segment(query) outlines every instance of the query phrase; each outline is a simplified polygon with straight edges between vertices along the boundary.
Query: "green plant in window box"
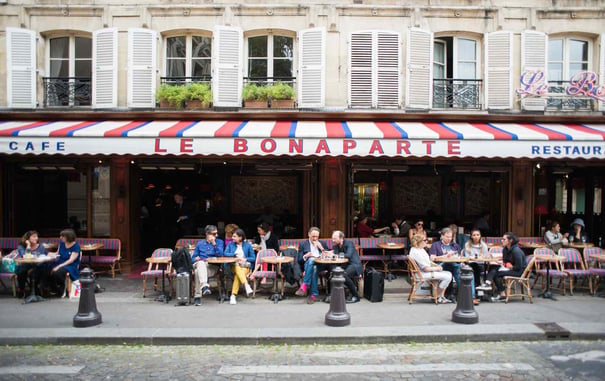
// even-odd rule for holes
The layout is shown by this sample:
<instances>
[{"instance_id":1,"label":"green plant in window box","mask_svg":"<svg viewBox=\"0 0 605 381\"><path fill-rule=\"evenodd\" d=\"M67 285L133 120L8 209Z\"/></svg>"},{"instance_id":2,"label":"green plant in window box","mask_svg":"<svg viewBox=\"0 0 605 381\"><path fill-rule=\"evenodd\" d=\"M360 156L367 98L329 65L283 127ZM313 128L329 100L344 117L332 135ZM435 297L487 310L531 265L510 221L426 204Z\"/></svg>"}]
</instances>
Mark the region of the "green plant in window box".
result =
<instances>
[{"instance_id":1,"label":"green plant in window box","mask_svg":"<svg viewBox=\"0 0 605 381\"><path fill-rule=\"evenodd\" d=\"M210 84L206 83L191 83L187 85L185 90L186 94L186 98L185 98L188 109L209 108L211 106L213 98L212 97L212 90Z\"/></svg>"},{"instance_id":2,"label":"green plant in window box","mask_svg":"<svg viewBox=\"0 0 605 381\"><path fill-rule=\"evenodd\" d=\"M186 98L186 91L185 86L181 85L166 84L162 84L156 91L156 100L160 103L160 107L182 108L184 102Z\"/></svg>"},{"instance_id":3,"label":"green plant in window box","mask_svg":"<svg viewBox=\"0 0 605 381\"><path fill-rule=\"evenodd\" d=\"M259 85L255 83L246 83L242 90L242 98L244 101L244 106L247 108L268 108L269 87L265 85Z\"/></svg>"},{"instance_id":4,"label":"green plant in window box","mask_svg":"<svg viewBox=\"0 0 605 381\"><path fill-rule=\"evenodd\" d=\"M270 88L269 92L269 96L271 100L271 108L294 108L294 103L295 93L292 85L282 82L275 82Z\"/></svg>"}]
</instances>

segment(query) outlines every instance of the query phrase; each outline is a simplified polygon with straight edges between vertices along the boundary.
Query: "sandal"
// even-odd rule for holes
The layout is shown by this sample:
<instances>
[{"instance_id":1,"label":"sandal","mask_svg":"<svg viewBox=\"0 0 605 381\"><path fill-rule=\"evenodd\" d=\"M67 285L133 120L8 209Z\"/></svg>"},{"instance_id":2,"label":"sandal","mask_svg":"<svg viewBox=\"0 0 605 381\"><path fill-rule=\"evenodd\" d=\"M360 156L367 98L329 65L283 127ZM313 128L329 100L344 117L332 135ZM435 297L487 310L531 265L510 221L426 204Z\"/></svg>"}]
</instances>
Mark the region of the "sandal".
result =
<instances>
[{"instance_id":1,"label":"sandal","mask_svg":"<svg viewBox=\"0 0 605 381\"><path fill-rule=\"evenodd\" d=\"M453 302L448 299L444 297L440 297L438 300L438 304L450 304Z\"/></svg>"}]
</instances>

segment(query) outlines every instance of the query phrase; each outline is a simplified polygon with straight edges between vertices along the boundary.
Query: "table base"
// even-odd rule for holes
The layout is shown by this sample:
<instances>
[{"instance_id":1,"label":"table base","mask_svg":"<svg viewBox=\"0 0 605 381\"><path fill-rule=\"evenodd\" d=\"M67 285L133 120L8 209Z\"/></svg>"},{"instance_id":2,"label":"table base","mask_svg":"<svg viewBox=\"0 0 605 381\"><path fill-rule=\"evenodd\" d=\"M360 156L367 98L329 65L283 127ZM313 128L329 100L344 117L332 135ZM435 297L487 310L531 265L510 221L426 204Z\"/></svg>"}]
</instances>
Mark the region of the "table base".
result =
<instances>
[{"instance_id":1,"label":"table base","mask_svg":"<svg viewBox=\"0 0 605 381\"><path fill-rule=\"evenodd\" d=\"M550 290L545 290L545 291L538 295L538 297L541 297L545 299L550 299L554 301L558 300L555 298Z\"/></svg>"},{"instance_id":2,"label":"table base","mask_svg":"<svg viewBox=\"0 0 605 381\"><path fill-rule=\"evenodd\" d=\"M37 302L46 301L47 299L42 297L42 296L34 294L29 296L24 299L23 304L27 304Z\"/></svg>"}]
</instances>

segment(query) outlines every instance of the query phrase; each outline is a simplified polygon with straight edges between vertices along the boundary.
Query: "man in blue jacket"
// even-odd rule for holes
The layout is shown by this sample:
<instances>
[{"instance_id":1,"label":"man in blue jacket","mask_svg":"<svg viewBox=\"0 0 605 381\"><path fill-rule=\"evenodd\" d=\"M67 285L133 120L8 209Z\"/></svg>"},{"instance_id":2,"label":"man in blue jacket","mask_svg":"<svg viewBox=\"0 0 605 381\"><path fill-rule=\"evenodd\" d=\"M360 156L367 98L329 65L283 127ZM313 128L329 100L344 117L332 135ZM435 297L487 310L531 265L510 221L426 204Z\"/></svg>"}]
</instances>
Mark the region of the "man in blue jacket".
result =
<instances>
[{"instance_id":1,"label":"man in blue jacket","mask_svg":"<svg viewBox=\"0 0 605 381\"><path fill-rule=\"evenodd\" d=\"M194 305L199 306L201 305L201 299L202 295L210 295L211 291L208 282L208 276L214 276L217 270L215 266L208 266L207 260L211 257L216 257L223 256L224 242L218 237L218 228L214 225L207 225L205 228L205 239L200 241L196 246L192 259L194 270L195 284Z\"/></svg>"},{"instance_id":2,"label":"man in blue jacket","mask_svg":"<svg viewBox=\"0 0 605 381\"><path fill-rule=\"evenodd\" d=\"M461 249L459 245L452 240L453 236L453 231L447 227L441 230L441 236L440 240L433 243L429 251L429 255L434 256L447 256L460 255ZM460 274L460 263L444 263L442 266L443 270L451 272L453 279L455 279L457 287L461 287ZM453 289L450 282L448 289L448 299L455 301L455 296L453 293Z\"/></svg>"},{"instance_id":3,"label":"man in blue jacket","mask_svg":"<svg viewBox=\"0 0 605 381\"><path fill-rule=\"evenodd\" d=\"M327 244L319 240L320 229L316 227L311 227L308 232L309 239L300 243L298 250L298 258L300 263L304 264L304 275L303 282L299 290L294 293L298 296L306 296L308 289L310 289L307 301L308 304L312 304L317 300L319 295L318 286L318 272L322 270L325 266L317 265L315 263L315 259L320 257L326 250Z\"/></svg>"}]
</instances>

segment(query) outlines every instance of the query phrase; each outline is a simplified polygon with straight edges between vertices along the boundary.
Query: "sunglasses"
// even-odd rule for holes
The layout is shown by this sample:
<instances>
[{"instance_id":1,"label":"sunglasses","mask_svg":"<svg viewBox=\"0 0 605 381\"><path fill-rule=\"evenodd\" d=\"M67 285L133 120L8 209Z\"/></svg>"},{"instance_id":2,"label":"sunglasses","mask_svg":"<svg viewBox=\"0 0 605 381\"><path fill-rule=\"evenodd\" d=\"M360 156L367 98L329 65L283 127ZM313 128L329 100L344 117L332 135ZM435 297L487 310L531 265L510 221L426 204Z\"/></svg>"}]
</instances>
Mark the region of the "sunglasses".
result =
<instances>
[{"instance_id":1,"label":"sunglasses","mask_svg":"<svg viewBox=\"0 0 605 381\"><path fill-rule=\"evenodd\" d=\"M414 224L417 226L423 226L423 223L416 223L418 224Z\"/></svg>"}]
</instances>

